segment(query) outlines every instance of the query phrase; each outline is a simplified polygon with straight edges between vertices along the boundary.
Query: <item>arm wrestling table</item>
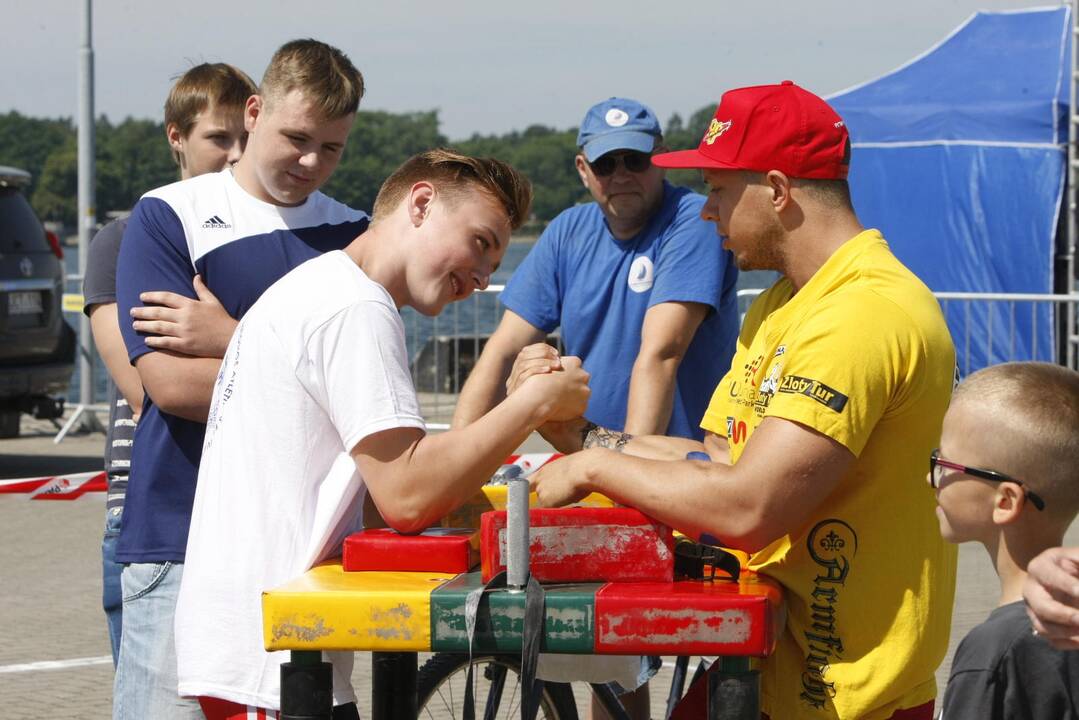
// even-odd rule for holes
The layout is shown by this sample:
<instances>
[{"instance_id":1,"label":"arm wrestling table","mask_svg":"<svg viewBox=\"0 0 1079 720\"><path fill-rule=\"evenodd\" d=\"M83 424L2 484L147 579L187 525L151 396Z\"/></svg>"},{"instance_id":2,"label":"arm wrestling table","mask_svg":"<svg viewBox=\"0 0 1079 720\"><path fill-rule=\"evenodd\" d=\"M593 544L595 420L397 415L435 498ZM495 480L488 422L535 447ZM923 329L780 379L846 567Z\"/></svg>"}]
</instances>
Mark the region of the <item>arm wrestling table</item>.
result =
<instances>
[{"instance_id":1,"label":"arm wrestling table","mask_svg":"<svg viewBox=\"0 0 1079 720\"><path fill-rule=\"evenodd\" d=\"M544 622L540 640L542 652L577 654L651 655L718 655L722 666L718 676L725 687L709 688L708 698L724 697L723 718L759 718L759 675L749 667L751 659L770 656L786 616L780 585L768 578L744 571L740 580L545 584ZM372 651L372 720L396 720L416 717L417 652L470 653L465 620L465 596L483 584L480 572L457 573L376 571L345 572L339 559L321 564L284 585L263 593L263 627L266 650L290 650L293 667L319 665L323 650ZM522 644L525 594L499 589L485 595L486 611L477 614L472 653L520 653ZM486 501L478 508L468 506L446 522L473 525L479 511L504 504L505 489L485 488ZM308 694L311 690L290 684L282 686L282 707L310 706L309 698L289 697L288 693ZM593 505L610 505L608 500L594 496Z\"/></svg>"}]
</instances>

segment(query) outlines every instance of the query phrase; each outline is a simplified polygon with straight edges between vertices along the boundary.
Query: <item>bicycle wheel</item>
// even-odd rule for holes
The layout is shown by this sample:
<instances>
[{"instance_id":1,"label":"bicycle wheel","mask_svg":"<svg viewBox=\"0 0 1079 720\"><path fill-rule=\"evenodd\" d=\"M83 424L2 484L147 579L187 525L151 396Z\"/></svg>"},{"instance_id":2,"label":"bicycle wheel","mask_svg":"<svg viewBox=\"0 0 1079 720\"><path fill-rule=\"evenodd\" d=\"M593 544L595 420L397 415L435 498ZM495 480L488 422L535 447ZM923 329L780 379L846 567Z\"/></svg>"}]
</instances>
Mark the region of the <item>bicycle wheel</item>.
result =
<instances>
[{"instance_id":1,"label":"bicycle wheel","mask_svg":"<svg viewBox=\"0 0 1079 720\"><path fill-rule=\"evenodd\" d=\"M419 670L417 681L419 718L462 718L469 656L456 653L438 653L431 657ZM520 717L520 659L510 655L479 655L472 658L474 694L477 718L515 720ZM578 720L578 715L572 691L568 684L544 682L537 717L549 720Z\"/></svg>"}]
</instances>

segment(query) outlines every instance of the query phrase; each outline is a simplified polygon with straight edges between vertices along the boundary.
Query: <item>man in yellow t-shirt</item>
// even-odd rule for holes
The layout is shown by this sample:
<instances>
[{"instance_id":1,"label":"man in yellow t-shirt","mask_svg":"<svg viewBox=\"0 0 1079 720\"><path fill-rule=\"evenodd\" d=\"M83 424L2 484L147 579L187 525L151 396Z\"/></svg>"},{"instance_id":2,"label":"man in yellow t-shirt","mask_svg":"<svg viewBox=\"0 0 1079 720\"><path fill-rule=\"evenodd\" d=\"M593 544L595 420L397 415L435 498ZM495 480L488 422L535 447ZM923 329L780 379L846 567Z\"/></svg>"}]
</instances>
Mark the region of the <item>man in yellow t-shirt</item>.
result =
<instances>
[{"instance_id":1,"label":"man in yellow t-shirt","mask_svg":"<svg viewBox=\"0 0 1079 720\"><path fill-rule=\"evenodd\" d=\"M853 210L846 180L851 145L843 121L822 99L787 81L782 84L726 92L698 149L658 155L652 161L663 167L702 168L710 193L701 215L714 222L742 269L774 269L784 276L752 305L744 321L732 367L716 389L701 425L707 432L703 446L675 438L626 436L579 423L550 428L548 434L564 452L587 448L543 468L533 481L543 505L563 505L595 490L697 537L705 533L749 554L748 567L775 577L786 589L789 621L773 656L762 663L762 711L774 720L793 718L931 719L936 691L934 673L947 648L955 580L955 552L938 534L932 494L924 490L925 465L938 437L954 381L955 351L937 302L927 288L893 256L879 231L863 229ZM543 361L522 359L519 372L534 372ZM706 451L711 461L683 460L689 451Z\"/></svg>"}]
</instances>

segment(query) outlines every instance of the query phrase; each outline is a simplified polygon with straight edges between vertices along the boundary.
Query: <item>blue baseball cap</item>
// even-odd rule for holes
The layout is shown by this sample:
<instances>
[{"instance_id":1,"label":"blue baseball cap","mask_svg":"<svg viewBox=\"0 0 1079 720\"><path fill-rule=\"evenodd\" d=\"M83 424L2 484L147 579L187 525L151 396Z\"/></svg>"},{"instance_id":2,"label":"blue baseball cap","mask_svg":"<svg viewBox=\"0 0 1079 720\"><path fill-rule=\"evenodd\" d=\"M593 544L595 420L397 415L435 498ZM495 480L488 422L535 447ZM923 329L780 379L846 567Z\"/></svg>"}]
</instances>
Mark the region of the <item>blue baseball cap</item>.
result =
<instances>
[{"instance_id":1,"label":"blue baseball cap","mask_svg":"<svg viewBox=\"0 0 1079 720\"><path fill-rule=\"evenodd\" d=\"M662 134L660 123L651 109L641 103L631 99L613 97L590 108L580 126L577 142L589 163L614 150L632 150L649 153L654 149L655 142Z\"/></svg>"}]
</instances>

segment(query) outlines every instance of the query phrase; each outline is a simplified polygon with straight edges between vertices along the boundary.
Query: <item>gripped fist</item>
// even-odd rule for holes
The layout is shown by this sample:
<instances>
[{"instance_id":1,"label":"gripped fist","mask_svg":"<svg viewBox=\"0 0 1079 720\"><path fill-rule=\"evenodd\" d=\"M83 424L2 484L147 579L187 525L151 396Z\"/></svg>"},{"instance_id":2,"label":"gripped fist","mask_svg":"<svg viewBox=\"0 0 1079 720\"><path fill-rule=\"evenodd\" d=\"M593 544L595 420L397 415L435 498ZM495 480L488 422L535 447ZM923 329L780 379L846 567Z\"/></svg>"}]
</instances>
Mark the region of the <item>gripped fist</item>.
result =
<instances>
[{"instance_id":1,"label":"gripped fist","mask_svg":"<svg viewBox=\"0 0 1079 720\"><path fill-rule=\"evenodd\" d=\"M560 358L556 349L544 342L540 342L527 346L520 351L515 359L509 375L506 381L506 391L507 397L518 389L525 380L533 375L550 373L562 369Z\"/></svg>"},{"instance_id":2,"label":"gripped fist","mask_svg":"<svg viewBox=\"0 0 1079 720\"><path fill-rule=\"evenodd\" d=\"M541 396L545 409L547 421L562 421L571 420L583 416L590 396L589 380L591 375L583 369L580 357L566 356L560 359L562 370L532 375L526 381L526 385L533 385Z\"/></svg>"},{"instance_id":3,"label":"gripped fist","mask_svg":"<svg viewBox=\"0 0 1079 720\"><path fill-rule=\"evenodd\" d=\"M537 499L539 507L560 507L580 501L591 492L587 483L586 465L596 451L592 450L578 453L555 460L544 465L529 477L531 490L537 494Z\"/></svg>"},{"instance_id":4,"label":"gripped fist","mask_svg":"<svg viewBox=\"0 0 1079 720\"><path fill-rule=\"evenodd\" d=\"M1053 647L1062 650L1079 649L1079 548L1069 547L1055 547L1044 551L1028 564L1027 575L1023 588L1023 595L1028 615L1037 634L1044 636Z\"/></svg>"}]
</instances>

